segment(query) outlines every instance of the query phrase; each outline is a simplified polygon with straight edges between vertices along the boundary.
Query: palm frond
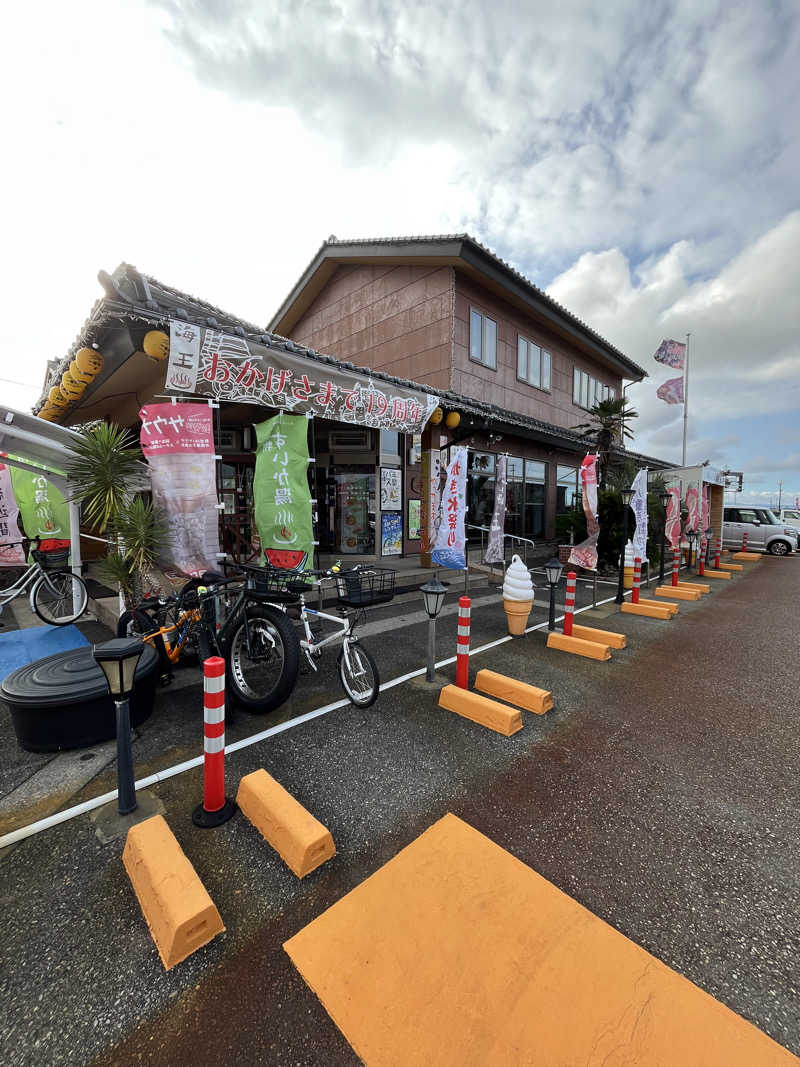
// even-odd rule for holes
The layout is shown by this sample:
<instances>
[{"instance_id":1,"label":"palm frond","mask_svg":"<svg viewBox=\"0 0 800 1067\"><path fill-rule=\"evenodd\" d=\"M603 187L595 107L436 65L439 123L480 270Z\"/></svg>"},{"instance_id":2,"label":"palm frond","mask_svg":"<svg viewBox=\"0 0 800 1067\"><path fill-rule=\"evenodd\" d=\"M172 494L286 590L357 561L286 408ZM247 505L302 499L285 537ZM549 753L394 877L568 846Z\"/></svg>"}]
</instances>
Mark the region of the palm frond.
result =
<instances>
[{"instance_id":1,"label":"palm frond","mask_svg":"<svg viewBox=\"0 0 800 1067\"><path fill-rule=\"evenodd\" d=\"M66 472L72 485L72 498L82 504L85 520L102 532L112 526L141 480L141 454L130 431L112 424L99 423L82 431L82 440L75 445L66 465Z\"/></svg>"},{"instance_id":2,"label":"palm frond","mask_svg":"<svg viewBox=\"0 0 800 1067\"><path fill-rule=\"evenodd\" d=\"M118 584L124 596L129 596L134 590L134 576L130 559L119 553L115 552L109 554L105 559L98 563L97 567L100 577L112 584Z\"/></svg>"},{"instance_id":3,"label":"palm frond","mask_svg":"<svg viewBox=\"0 0 800 1067\"><path fill-rule=\"evenodd\" d=\"M117 515L116 530L125 555L135 570L145 571L155 563L160 549L166 540L168 529L163 513L150 502L138 496L130 500L124 509Z\"/></svg>"}]
</instances>

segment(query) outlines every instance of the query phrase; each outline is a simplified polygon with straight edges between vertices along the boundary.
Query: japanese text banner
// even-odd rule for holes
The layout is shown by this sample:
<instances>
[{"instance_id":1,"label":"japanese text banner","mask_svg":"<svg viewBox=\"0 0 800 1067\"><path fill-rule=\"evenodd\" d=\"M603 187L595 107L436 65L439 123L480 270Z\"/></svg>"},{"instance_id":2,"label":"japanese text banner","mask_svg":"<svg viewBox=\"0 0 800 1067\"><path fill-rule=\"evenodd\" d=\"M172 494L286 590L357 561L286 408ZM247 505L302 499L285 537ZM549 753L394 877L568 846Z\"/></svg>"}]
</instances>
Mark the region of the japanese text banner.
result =
<instances>
[{"instance_id":1,"label":"japanese text banner","mask_svg":"<svg viewBox=\"0 0 800 1067\"><path fill-rule=\"evenodd\" d=\"M632 484L634 495L631 502L631 507L634 513L636 525L633 541L635 556L642 561L646 561L646 549L648 529L647 490L648 472L647 468L643 468L638 471Z\"/></svg>"},{"instance_id":2,"label":"japanese text banner","mask_svg":"<svg viewBox=\"0 0 800 1067\"><path fill-rule=\"evenodd\" d=\"M18 526L19 509L14 495L9 468L6 464L0 463L0 567L9 566L21 566L25 564L25 556L20 542L21 536Z\"/></svg>"},{"instance_id":3,"label":"japanese text banner","mask_svg":"<svg viewBox=\"0 0 800 1067\"><path fill-rule=\"evenodd\" d=\"M465 447L459 447L452 450L452 459L447 469L447 475L442 495L441 518L436 543L432 555L432 562L436 565L452 569L466 569L465 536L467 451Z\"/></svg>"},{"instance_id":4,"label":"japanese text banner","mask_svg":"<svg viewBox=\"0 0 800 1067\"><path fill-rule=\"evenodd\" d=\"M499 455L496 462L495 497L494 504L485 559L486 563L502 562L504 558L504 530L506 510L507 466L507 455Z\"/></svg>"},{"instance_id":5,"label":"japanese text banner","mask_svg":"<svg viewBox=\"0 0 800 1067\"><path fill-rule=\"evenodd\" d=\"M297 413L312 412L316 415L342 422L420 434L437 404L439 397L404 386L372 379L368 371L350 370L334 363L328 363L216 330L172 321L170 325L171 343L165 386L168 392L187 393L233 402L256 403Z\"/></svg>"},{"instance_id":6,"label":"japanese text banner","mask_svg":"<svg viewBox=\"0 0 800 1067\"><path fill-rule=\"evenodd\" d=\"M167 540L159 552L159 563L196 577L206 570L216 569L219 546L215 456L211 409L207 405L179 403L146 405L138 412L142 423L140 437L141 447L150 468L153 503L163 513L168 529Z\"/></svg>"},{"instance_id":7,"label":"japanese text banner","mask_svg":"<svg viewBox=\"0 0 800 1067\"><path fill-rule=\"evenodd\" d=\"M598 516L597 471L597 454L587 454L582 462L580 473L583 496L583 506L588 536L584 541L572 548L569 557L569 564L596 572L598 559L597 546L600 528Z\"/></svg>"},{"instance_id":8,"label":"japanese text banner","mask_svg":"<svg viewBox=\"0 0 800 1067\"><path fill-rule=\"evenodd\" d=\"M256 525L268 559L275 566L302 570L313 556L313 531L311 497L308 482L308 420L304 417L278 415L255 426L257 441L257 452L253 486Z\"/></svg>"}]
</instances>

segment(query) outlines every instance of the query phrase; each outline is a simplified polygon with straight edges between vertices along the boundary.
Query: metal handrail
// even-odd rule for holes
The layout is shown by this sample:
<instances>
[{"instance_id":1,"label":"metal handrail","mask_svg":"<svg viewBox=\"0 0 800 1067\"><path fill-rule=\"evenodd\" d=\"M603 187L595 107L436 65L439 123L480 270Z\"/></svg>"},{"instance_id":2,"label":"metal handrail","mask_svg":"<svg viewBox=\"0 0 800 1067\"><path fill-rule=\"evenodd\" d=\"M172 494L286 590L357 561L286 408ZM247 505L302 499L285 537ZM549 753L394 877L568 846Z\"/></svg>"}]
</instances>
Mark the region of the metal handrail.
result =
<instances>
[{"instance_id":1,"label":"metal handrail","mask_svg":"<svg viewBox=\"0 0 800 1067\"><path fill-rule=\"evenodd\" d=\"M524 560L526 567L528 563L528 546L534 549L535 543L533 540L516 535L504 533L503 567L505 567L505 541L517 542L526 546L524 550ZM481 532L481 543L480 554L482 562L485 555L485 543L484 534L490 533L490 528L477 524L465 523L467 529L477 530ZM489 564L492 571L494 567L493 563ZM467 563L469 563L468 552L467 547Z\"/></svg>"}]
</instances>

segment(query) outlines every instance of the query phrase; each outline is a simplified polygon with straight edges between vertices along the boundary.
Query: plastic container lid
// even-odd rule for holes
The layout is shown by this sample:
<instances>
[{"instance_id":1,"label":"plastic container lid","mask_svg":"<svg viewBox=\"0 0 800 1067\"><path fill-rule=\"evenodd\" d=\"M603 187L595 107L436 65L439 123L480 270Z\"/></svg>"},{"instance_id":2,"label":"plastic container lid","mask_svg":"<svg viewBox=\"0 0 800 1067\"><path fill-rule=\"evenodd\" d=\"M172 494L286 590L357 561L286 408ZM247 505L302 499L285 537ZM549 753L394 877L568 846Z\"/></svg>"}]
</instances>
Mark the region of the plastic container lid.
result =
<instances>
[{"instance_id":1,"label":"plastic container lid","mask_svg":"<svg viewBox=\"0 0 800 1067\"><path fill-rule=\"evenodd\" d=\"M7 676L0 687L2 697L17 706L26 705L45 706L49 704L70 705L87 701L108 695L108 685L104 674L93 658L91 645L48 656L23 666ZM135 672L134 684L145 680L158 666L158 654L150 645L145 644Z\"/></svg>"}]
</instances>

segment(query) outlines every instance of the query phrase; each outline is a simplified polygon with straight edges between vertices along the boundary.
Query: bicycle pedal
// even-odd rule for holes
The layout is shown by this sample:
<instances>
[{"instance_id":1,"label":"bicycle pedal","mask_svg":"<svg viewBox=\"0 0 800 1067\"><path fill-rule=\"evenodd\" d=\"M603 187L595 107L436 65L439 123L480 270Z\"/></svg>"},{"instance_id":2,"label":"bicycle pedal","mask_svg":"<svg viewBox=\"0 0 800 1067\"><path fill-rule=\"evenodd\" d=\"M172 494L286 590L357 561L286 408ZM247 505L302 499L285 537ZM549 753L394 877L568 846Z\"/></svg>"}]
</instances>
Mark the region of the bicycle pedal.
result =
<instances>
[{"instance_id":1,"label":"bicycle pedal","mask_svg":"<svg viewBox=\"0 0 800 1067\"><path fill-rule=\"evenodd\" d=\"M160 678L160 687L167 687L171 685L174 679L172 674L162 674Z\"/></svg>"}]
</instances>

